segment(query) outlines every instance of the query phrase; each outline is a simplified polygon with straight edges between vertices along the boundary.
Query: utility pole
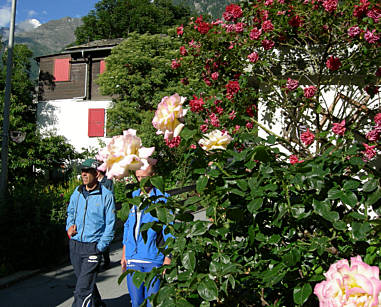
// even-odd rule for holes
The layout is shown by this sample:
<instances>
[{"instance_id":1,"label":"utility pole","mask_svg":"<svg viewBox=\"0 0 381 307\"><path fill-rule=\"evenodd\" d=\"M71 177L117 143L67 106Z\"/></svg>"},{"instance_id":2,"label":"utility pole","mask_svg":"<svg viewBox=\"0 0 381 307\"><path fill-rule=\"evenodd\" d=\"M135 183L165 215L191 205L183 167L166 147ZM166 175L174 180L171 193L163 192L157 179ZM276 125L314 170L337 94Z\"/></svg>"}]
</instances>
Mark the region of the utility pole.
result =
<instances>
[{"instance_id":1,"label":"utility pole","mask_svg":"<svg viewBox=\"0 0 381 307\"><path fill-rule=\"evenodd\" d=\"M5 199L7 195L8 185L8 155L9 133L9 112L10 106L11 86L11 82L13 59L14 33L15 24L16 6L16 0L12 0L11 16L9 33L7 66L6 79L6 83L4 101L3 121L2 140L1 163L1 182L0 180L1 197L0 201Z\"/></svg>"}]
</instances>

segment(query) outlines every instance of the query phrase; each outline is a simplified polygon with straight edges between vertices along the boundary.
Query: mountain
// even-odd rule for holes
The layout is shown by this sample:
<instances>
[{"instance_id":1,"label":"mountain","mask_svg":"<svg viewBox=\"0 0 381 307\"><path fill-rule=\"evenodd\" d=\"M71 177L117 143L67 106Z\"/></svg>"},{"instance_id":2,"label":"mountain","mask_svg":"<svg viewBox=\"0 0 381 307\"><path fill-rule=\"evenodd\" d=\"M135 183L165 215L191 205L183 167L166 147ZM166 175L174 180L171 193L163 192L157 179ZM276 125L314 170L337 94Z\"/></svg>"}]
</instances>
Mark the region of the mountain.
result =
<instances>
[{"instance_id":1,"label":"mountain","mask_svg":"<svg viewBox=\"0 0 381 307\"><path fill-rule=\"evenodd\" d=\"M32 51L34 57L56 53L75 41L75 37L74 32L77 27L82 24L82 20L79 18L66 17L58 20L52 20L41 25L37 20L29 20L27 24L20 24L16 26L15 33L15 44L26 44ZM0 28L0 34L3 38L4 44L7 44L9 29L5 28ZM36 62L32 60L32 78L35 79L38 74L38 67Z\"/></svg>"},{"instance_id":2,"label":"mountain","mask_svg":"<svg viewBox=\"0 0 381 307\"><path fill-rule=\"evenodd\" d=\"M173 0L173 3L179 5L184 5L190 7L192 11L197 13L198 14L207 15L207 14L211 15L214 19L221 18L222 14L225 10L226 6L232 3L237 3L241 0Z\"/></svg>"}]
</instances>

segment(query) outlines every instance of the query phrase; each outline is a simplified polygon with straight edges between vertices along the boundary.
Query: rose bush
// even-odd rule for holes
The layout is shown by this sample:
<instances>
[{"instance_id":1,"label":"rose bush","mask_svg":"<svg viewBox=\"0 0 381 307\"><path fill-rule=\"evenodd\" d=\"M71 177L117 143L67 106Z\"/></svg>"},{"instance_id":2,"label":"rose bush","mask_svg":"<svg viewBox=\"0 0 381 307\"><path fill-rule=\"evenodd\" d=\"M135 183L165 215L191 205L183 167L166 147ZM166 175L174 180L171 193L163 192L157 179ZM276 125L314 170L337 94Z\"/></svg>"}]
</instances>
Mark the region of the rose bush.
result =
<instances>
[{"instance_id":1,"label":"rose bush","mask_svg":"<svg viewBox=\"0 0 381 307\"><path fill-rule=\"evenodd\" d=\"M159 222L141 227L143 232L152 227L156 229L165 226L176 238L163 246L163 253L172 255L171 265L151 272L134 274L135 283L150 283L157 274L166 271L162 288L151 299L159 306L318 306L317 296L312 295L313 287L324 279L323 273L336 261L360 255L368 265L379 265L381 194L378 151L380 117L378 88L380 77L379 32L380 5L375 1L318 1L267 0L243 2L227 6L222 20L211 21L201 16L178 28L177 32L183 41L172 69L183 75L179 96L188 96L189 111L182 119L181 139L168 145L172 153L179 147L185 151L178 162L182 170L176 180L195 184L196 192L183 199L172 197L165 205L159 203L149 209ZM159 176L150 181L163 191L167 179ZM364 287L362 291L372 294L373 304L378 285ZM193 213L201 209L205 211L206 219L195 219ZM356 257L358 269L364 267Z\"/></svg>"}]
</instances>

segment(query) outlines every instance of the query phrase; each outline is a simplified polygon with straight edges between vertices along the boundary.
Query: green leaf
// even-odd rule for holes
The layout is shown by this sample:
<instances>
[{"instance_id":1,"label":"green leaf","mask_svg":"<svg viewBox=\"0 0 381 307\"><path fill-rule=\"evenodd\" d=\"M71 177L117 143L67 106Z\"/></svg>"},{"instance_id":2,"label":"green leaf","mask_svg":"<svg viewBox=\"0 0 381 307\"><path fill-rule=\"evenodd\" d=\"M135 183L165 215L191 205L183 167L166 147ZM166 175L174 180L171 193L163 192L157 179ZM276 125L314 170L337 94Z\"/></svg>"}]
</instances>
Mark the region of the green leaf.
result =
<instances>
[{"instance_id":1,"label":"green leaf","mask_svg":"<svg viewBox=\"0 0 381 307\"><path fill-rule=\"evenodd\" d=\"M334 228L338 230L345 231L347 228L346 223L342 221L337 221L333 223Z\"/></svg>"},{"instance_id":2,"label":"green leaf","mask_svg":"<svg viewBox=\"0 0 381 307\"><path fill-rule=\"evenodd\" d=\"M181 307L193 307L194 305L190 303L183 298L180 298L178 301L177 299L176 306Z\"/></svg>"},{"instance_id":3,"label":"green leaf","mask_svg":"<svg viewBox=\"0 0 381 307\"><path fill-rule=\"evenodd\" d=\"M163 192L165 188L164 183L163 177L161 176L153 176L155 177L151 177L150 180L151 184L161 191Z\"/></svg>"},{"instance_id":4,"label":"green leaf","mask_svg":"<svg viewBox=\"0 0 381 307\"><path fill-rule=\"evenodd\" d=\"M187 140L193 137L197 132L196 130L190 130L189 128L185 127L184 127L180 134L182 138L185 138L183 139Z\"/></svg>"},{"instance_id":5,"label":"green leaf","mask_svg":"<svg viewBox=\"0 0 381 307\"><path fill-rule=\"evenodd\" d=\"M319 215L331 222L335 222L338 221L339 217L339 215L337 212L333 211L330 210L330 205L329 201L319 201L315 199L314 198L313 203L314 211Z\"/></svg>"},{"instance_id":6,"label":"green leaf","mask_svg":"<svg viewBox=\"0 0 381 307\"><path fill-rule=\"evenodd\" d=\"M282 257L284 263L291 267L294 266L300 261L301 255L300 251L296 248L294 248Z\"/></svg>"},{"instance_id":7,"label":"green leaf","mask_svg":"<svg viewBox=\"0 0 381 307\"><path fill-rule=\"evenodd\" d=\"M348 191L341 194L340 198L343 202L344 203L352 207L356 206L357 202L358 202L356 194L351 191Z\"/></svg>"},{"instance_id":8,"label":"green leaf","mask_svg":"<svg viewBox=\"0 0 381 307\"><path fill-rule=\"evenodd\" d=\"M196 190L199 194L200 193L206 188L208 181L208 177L204 176L206 175L202 175L197 179L196 184Z\"/></svg>"},{"instance_id":9,"label":"green leaf","mask_svg":"<svg viewBox=\"0 0 381 307\"><path fill-rule=\"evenodd\" d=\"M349 180L345 182L343 188L346 190L353 190L358 188L360 184L360 182L358 181L353 180Z\"/></svg>"},{"instance_id":10,"label":"green leaf","mask_svg":"<svg viewBox=\"0 0 381 307\"><path fill-rule=\"evenodd\" d=\"M196 261L195 252L193 251L187 251L183 256L181 260L184 267L188 270L194 271L195 265L196 265Z\"/></svg>"},{"instance_id":11,"label":"green leaf","mask_svg":"<svg viewBox=\"0 0 381 307\"><path fill-rule=\"evenodd\" d=\"M237 184L239 188L243 191L246 191L248 187L248 185L247 180L244 180L240 179L242 180L237 180Z\"/></svg>"},{"instance_id":12,"label":"green leaf","mask_svg":"<svg viewBox=\"0 0 381 307\"><path fill-rule=\"evenodd\" d=\"M185 201L184 205L188 206L201 201L202 199L198 196L194 196L189 198Z\"/></svg>"},{"instance_id":13,"label":"green leaf","mask_svg":"<svg viewBox=\"0 0 381 307\"><path fill-rule=\"evenodd\" d=\"M378 202L378 201L381 197L381 189L379 189L377 190L370 195L369 196L367 200L366 199L366 204L369 206L371 206L377 202Z\"/></svg>"},{"instance_id":14,"label":"green leaf","mask_svg":"<svg viewBox=\"0 0 381 307\"><path fill-rule=\"evenodd\" d=\"M216 300L218 297L218 290L215 282L212 280L208 278L204 278L199 284L197 288L197 290L199 294L204 300L209 301Z\"/></svg>"},{"instance_id":15,"label":"green leaf","mask_svg":"<svg viewBox=\"0 0 381 307\"><path fill-rule=\"evenodd\" d=\"M368 181L363 185L363 191L366 192L371 192L375 190L378 186L378 181L376 179L372 179Z\"/></svg>"},{"instance_id":16,"label":"green leaf","mask_svg":"<svg viewBox=\"0 0 381 307\"><path fill-rule=\"evenodd\" d=\"M338 188L333 188L328 191L328 198L331 199L336 199L340 198L343 193L342 191L337 189Z\"/></svg>"},{"instance_id":17,"label":"green leaf","mask_svg":"<svg viewBox=\"0 0 381 307\"><path fill-rule=\"evenodd\" d=\"M296 286L294 289L293 294L294 302L299 305L301 305L305 303L311 294L312 292L312 288L310 284L308 283L305 284Z\"/></svg>"},{"instance_id":18,"label":"green leaf","mask_svg":"<svg viewBox=\"0 0 381 307\"><path fill-rule=\"evenodd\" d=\"M143 282L146 274L142 272L138 271L135 271L133 275L133 279L132 277L133 282L138 289Z\"/></svg>"},{"instance_id":19,"label":"green leaf","mask_svg":"<svg viewBox=\"0 0 381 307\"><path fill-rule=\"evenodd\" d=\"M203 234L207 231L208 227L207 226L207 222L201 221L195 221L195 222L192 227L190 232L190 236L198 236Z\"/></svg>"},{"instance_id":20,"label":"green leaf","mask_svg":"<svg viewBox=\"0 0 381 307\"><path fill-rule=\"evenodd\" d=\"M263 199L261 198L257 198L255 199L254 199L249 203L247 207L249 211L249 212L254 213L260 208L261 208L261 207L263 203Z\"/></svg>"}]
</instances>

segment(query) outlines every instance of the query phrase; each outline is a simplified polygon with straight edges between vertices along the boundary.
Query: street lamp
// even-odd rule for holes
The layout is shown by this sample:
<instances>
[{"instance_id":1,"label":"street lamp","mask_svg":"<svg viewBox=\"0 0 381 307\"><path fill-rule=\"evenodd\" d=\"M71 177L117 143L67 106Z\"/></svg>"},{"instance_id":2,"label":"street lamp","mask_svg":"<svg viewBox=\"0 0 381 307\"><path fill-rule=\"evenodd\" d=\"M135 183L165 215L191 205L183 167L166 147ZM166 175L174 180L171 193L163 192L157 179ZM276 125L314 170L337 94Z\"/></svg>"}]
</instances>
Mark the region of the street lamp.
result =
<instances>
[{"instance_id":1,"label":"street lamp","mask_svg":"<svg viewBox=\"0 0 381 307\"><path fill-rule=\"evenodd\" d=\"M8 47L7 69L6 78L6 83L4 101L3 121L2 140L1 163L1 178L0 182L1 200L5 199L7 192L8 170L8 160L9 126L9 111L10 105L11 85L13 48L14 42L15 14L16 16L16 0L12 0L11 16L10 25Z\"/></svg>"}]
</instances>

